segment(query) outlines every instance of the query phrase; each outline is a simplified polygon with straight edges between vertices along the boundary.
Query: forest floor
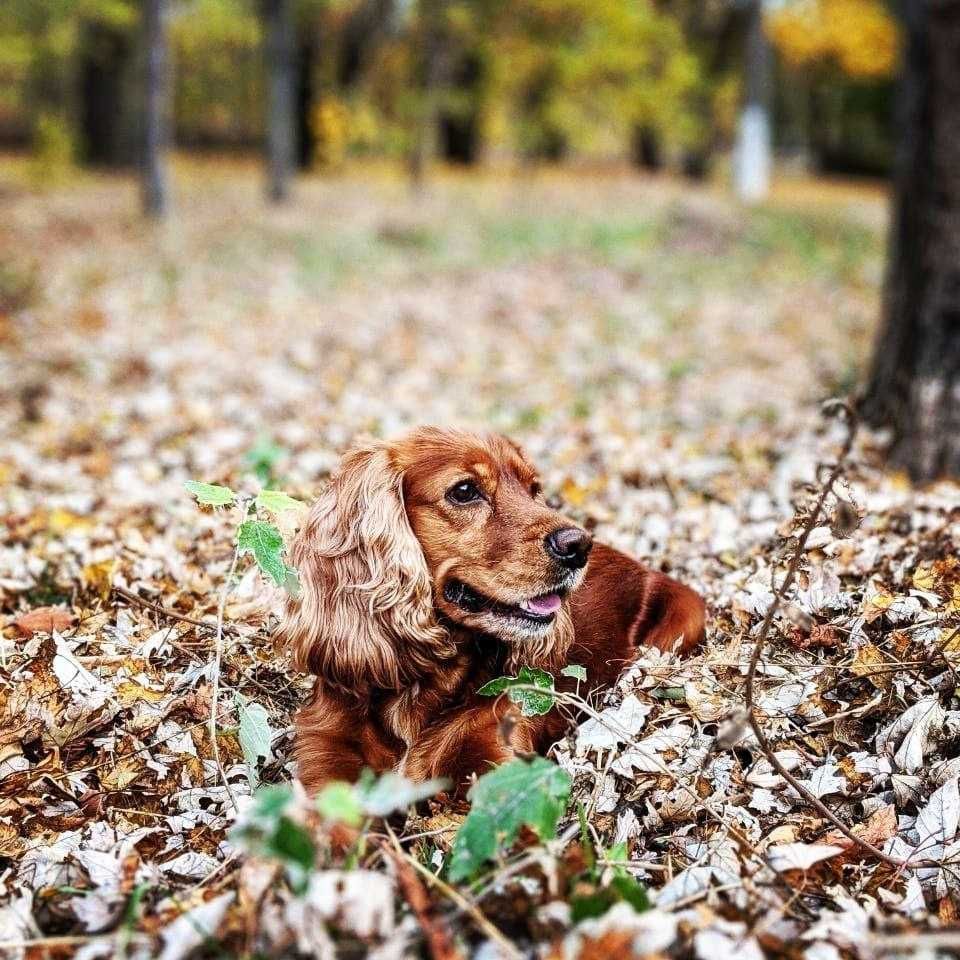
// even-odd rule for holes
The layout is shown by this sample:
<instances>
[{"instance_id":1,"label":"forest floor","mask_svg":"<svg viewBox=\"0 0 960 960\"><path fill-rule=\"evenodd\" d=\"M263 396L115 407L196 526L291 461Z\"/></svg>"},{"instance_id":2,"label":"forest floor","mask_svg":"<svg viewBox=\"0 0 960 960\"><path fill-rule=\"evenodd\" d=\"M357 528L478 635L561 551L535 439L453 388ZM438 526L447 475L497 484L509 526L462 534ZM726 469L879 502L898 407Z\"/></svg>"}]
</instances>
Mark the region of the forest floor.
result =
<instances>
[{"instance_id":1,"label":"forest floor","mask_svg":"<svg viewBox=\"0 0 960 960\"><path fill-rule=\"evenodd\" d=\"M960 861L960 701L956 698L960 636L960 489L945 483L922 491L881 469L880 438L861 430L824 514L799 552L796 535L842 446L846 427L821 413L824 398L848 395L862 375L879 306L886 204L880 192L837 185L783 184L768 205L744 211L719 191L626 176L440 177L420 199L390 177L353 175L300 182L288 207L267 209L253 168L180 162L170 222L144 225L132 181L97 176L31 193L13 160L0 160L0 615L0 948L10 955L181 959L197 948L211 955L431 956L682 957L874 957L955 945ZM555 841L505 852L471 885L424 878L434 905L422 926L410 912L419 875L439 873L463 813L434 800L409 819L394 848L370 842L347 870L322 858L302 896L277 872L276 859L243 854L221 768L249 818L251 780L289 781L291 712L309 687L272 649L256 569L244 566L228 601L218 704L218 766L208 728L217 662L211 624L233 554L234 516L197 507L183 487L192 478L256 492L255 467L292 495L309 501L355 434L393 434L414 423L451 423L510 432L542 469L545 487L598 536L687 581L706 596L712 617L706 647L688 660L649 654L551 757L572 777L572 799ZM754 704L770 750L742 722L750 658L777 581L795 554L800 564L758 661ZM245 760L242 730L269 733L258 775ZM772 750L806 793L797 793L770 761ZM640 912L631 876L645 887L653 907ZM826 812L883 855L842 833Z\"/></svg>"}]
</instances>

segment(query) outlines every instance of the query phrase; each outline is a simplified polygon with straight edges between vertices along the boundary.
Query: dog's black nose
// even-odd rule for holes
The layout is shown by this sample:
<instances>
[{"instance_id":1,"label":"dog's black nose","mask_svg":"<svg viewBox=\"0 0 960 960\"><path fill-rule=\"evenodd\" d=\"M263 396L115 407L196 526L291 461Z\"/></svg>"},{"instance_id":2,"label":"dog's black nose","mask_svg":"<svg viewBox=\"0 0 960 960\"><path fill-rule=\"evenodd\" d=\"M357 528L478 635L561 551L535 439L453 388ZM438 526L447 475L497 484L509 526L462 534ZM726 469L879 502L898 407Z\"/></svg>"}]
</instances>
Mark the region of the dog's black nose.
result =
<instances>
[{"instance_id":1,"label":"dog's black nose","mask_svg":"<svg viewBox=\"0 0 960 960\"><path fill-rule=\"evenodd\" d=\"M566 568L576 570L585 566L592 547L592 538L590 534L580 528L572 527L566 527L554 531L545 537L545 546L548 554Z\"/></svg>"}]
</instances>

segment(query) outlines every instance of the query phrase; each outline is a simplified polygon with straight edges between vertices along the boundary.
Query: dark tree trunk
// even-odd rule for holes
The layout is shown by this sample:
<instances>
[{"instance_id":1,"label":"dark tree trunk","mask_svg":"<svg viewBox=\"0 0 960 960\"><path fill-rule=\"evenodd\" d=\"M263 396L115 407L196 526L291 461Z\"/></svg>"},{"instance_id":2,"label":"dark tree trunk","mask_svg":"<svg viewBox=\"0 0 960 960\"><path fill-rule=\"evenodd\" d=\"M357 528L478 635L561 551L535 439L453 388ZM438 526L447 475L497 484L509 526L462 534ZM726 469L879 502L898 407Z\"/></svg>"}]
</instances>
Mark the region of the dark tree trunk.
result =
<instances>
[{"instance_id":1,"label":"dark tree trunk","mask_svg":"<svg viewBox=\"0 0 960 960\"><path fill-rule=\"evenodd\" d=\"M928 481L943 476L960 477L960 0L905 0L906 58L901 90L900 143L884 308L862 411L869 423L893 428L890 465L907 470L916 481Z\"/></svg>"},{"instance_id":2,"label":"dark tree trunk","mask_svg":"<svg viewBox=\"0 0 960 960\"><path fill-rule=\"evenodd\" d=\"M655 172L661 170L663 166L663 153L659 133L654 127L644 124L639 124L632 130L630 155L632 163L640 169Z\"/></svg>"},{"instance_id":3,"label":"dark tree trunk","mask_svg":"<svg viewBox=\"0 0 960 960\"><path fill-rule=\"evenodd\" d=\"M267 155L267 193L272 202L281 202L287 198L296 153L295 140L295 118L294 61L295 39L292 0L263 0L267 81L266 149Z\"/></svg>"},{"instance_id":4,"label":"dark tree trunk","mask_svg":"<svg viewBox=\"0 0 960 960\"><path fill-rule=\"evenodd\" d=\"M309 27L299 46L299 53L296 69L297 74L296 97L296 131L297 165L300 170L309 170L313 165L316 149L316 140L313 124L313 114L316 102L315 89L315 73L317 54L317 44Z\"/></svg>"},{"instance_id":5,"label":"dark tree trunk","mask_svg":"<svg viewBox=\"0 0 960 960\"><path fill-rule=\"evenodd\" d=\"M159 218L165 215L168 205L168 188L165 156L168 138L169 78L169 59L167 29L167 0L143 0L143 24L146 59L146 72L144 88L144 147L142 179L143 207L148 216Z\"/></svg>"},{"instance_id":6,"label":"dark tree trunk","mask_svg":"<svg viewBox=\"0 0 960 960\"><path fill-rule=\"evenodd\" d=\"M481 88L484 78L484 65L480 56L472 51L459 55L450 72L449 85L456 95L457 103L455 107L441 109L438 116L440 147L442 155L447 162L472 166L479 158L481 147Z\"/></svg>"},{"instance_id":7,"label":"dark tree trunk","mask_svg":"<svg viewBox=\"0 0 960 960\"><path fill-rule=\"evenodd\" d=\"M438 118L438 99L441 76L441 61L443 38L439 20L440 12L437 0L422 0L420 5L419 44L420 57L419 102L408 161L408 169L412 187L415 192L421 191L425 182L427 166L435 153Z\"/></svg>"},{"instance_id":8,"label":"dark tree trunk","mask_svg":"<svg viewBox=\"0 0 960 960\"><path fill-rule=\"evenodd\" d=\"M130 33L97 20L83 22L81 35L79 72L81 141L82 157L88 164L114 166L132 162L125 126L126 117L125 102L126 74L133 50Z\"/></svg>"}]
</instances>

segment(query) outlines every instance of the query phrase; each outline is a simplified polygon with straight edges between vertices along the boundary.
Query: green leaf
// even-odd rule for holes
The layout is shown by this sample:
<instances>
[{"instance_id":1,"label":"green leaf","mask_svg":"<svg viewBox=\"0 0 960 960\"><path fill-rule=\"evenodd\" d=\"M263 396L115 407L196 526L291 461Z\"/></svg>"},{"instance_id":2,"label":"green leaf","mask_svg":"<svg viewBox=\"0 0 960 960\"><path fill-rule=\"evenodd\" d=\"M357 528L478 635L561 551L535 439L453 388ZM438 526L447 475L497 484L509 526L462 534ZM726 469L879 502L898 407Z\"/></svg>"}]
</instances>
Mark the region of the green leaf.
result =
<instances>
[{"instance_id":1,"label":"green leaf","mask_svg":"<svg viewBox=\"0 0 960 960\"><path fill-rule=\"evenodd\" d=\"M190 480L184 483L185 489L195 497L199 504L215 506L227 506L233 503L236 495L229 487L216 485L203 482Z\"/></svg>"},{"instance_id":2,"label":"green leaf","mask_svg":"<svg viewBox=\"0 0 960 960\"><path fill-rule=\"evenodd\" d=\"M341 781L334 781L324 786L317 795L315 801L317 809L324 818L329 821L342 823L354 827L359 826L363 819L361 807L355 786Z\"/></svg>"},{"instance_id":3,"label":"green leaf","mask_svg":"<svg viewBox=\"0 0 960 960\"><path fill-rule=\"evenodd\" d=\"M259 821L268 821L280 815L286 808L292 798L292 791L289 784L277 784L263 787L256 792L252 818Z\"/></svg>"},{"instance_id":4,"label":"green leaf","mask_svg":"<svg viewBox=\"0 0 960 960\"><path fill-rule=\"evenodd\" d=\"M573 924L577 924L584 920L597 918L603 915L612 905L614 901L604 889L571 897L570 902L570 917Z\"/></svg>"},{"instance_id":5,"label":"green leaf","mask_svg":"<svg viewBox=\"0 0 960 960\"><path fill-rule=\"evenodd\" d=\"M498 677L478 688L477 693L484 696L495 696L507 691L510 700L520 705L522 716L532 716L543 715L549 712L553 705L554 679L551 674L535 668L521 667L517 677ZM515 689L519 686L534 686L544 689L544 693L523 689Z\"/></svg>"},{"instance_id":6,"label":"green leaf","mask_svg":"<svg viewBox=\"0 0 960 960\"><path fill-rule=\"evenodd\" d=\"M586 681L587 677L587 671L585 667L577 664L570 664L561 669L561 675L575 679L579 681Z\"/></svg>"},{"instance_id":7,"label":"green leaf","mask_svg":"<svg viewBox=\"0 0 960 960\"><path fill-rule=\"evenodd\" d=\"M255 786L259 783L258 762L260 758L268 760L271 754L271 745L275 732L269 722L267 710L260 704L250 701L241 694L235 693L235 700L239 717L239 729L238 736L241 748L248 767L251 784Z\"/></svg>"},{"instance_id":8,"label":"green leaf","mask_svg":"<svg viewBox=\"0 0 960 960\"><path fill-rule=\"evenodd\" d=\"M630 904L636 912L641 913L650 909L651 904L645 887L634 877L621 868L615 874L608 887L615 893L617 898Z\"/></svg>"},{"instance_id":9,"label":"green leaf","mask_svg":"<svg viewBox=\"0 0 960 960\"><path fill-rule=\"evenodd\" d=\"M252 553L258 566L280 586L284 585L288 577L288 568L283 560L284 543L281 533L273 524L264 521L252 520L241 524L238 529L237 543L241 553Z\"/></svg>"},{"instance_id":10,"label":"green leaf","mask_svg":"<svg viewBox=\"0 0 960 960\"><path fill-rule=\"evenodd\" d=\"M658 700L675 701L681 701L685 700L685 691L683 687L660 687L655 689L650 692L651 697Z\"/></svg>"},{"instance_id":11,"label":"green leaf","mask_svg":"<svg viewBox=\"0 0 960 960\"><path fill-rule=\"evenodd\" d=\"M267 436L261 436L253 447L246 453L244 458L246 463L263 485L268 485L274 478L273 474L274 468L287 452L284 448L276 444Z\"/></svg>"},{"instance_id":12,"label":"green leaf","mask_svg":"<svg viewBox=\"0 0 960 960\"><path fill-rule=\"evenodd\" d=\"M326 819L342 822L352 826L358 825L364 817L383 817L400 810L405 810L412 805L435 794L449 786L449 781L444 779L433 779L421 782L415 782L393 771L388 771L378 776L368 769L364 769L357 784L334 782L321 789L316 798L317 809Z\"/></svg>"},{"instance_id":13,"label":"green leaf","mask_svg":"<svg viewBox=\"0 0 960 960\"><path fill-rule=\"evenodd\" d=\"M263 489L256 498L256 506L276 514L282 513L287 511L300 509L305 507L304 503L281 491Z\"/></svg>"},{"instance_id":14,"label":"green leaf","mask_svg":"<svg viewBox=\"0 0 960 960\"><path fill-rule=\"evenodd\" d=\"M636 879L621 868L615 868L614 875L606 886L596 887L591 891L570 898L571 919L575 924L583 920L601 916L617 902L627 902L636 912L641 913L651 908L646 890Z\"/></svg>"},{"instance_id":15,"label":"green leaf","mask_svg":"<svg viewBox=\"0 0 960 960\"><path fill-rule=\"evenodd\" d=\"M385 772L375 779L370 771L365 771L356 787L360 804L365 814L379 817L386 816L396 811L405 810L412 805L436 794L450 785L449 779L437 778L415 783L402 775L391 771Z\"/></svg>"},{"instance_id":16,"label":"green leaf","mask_svg":"<svg viewBox=\"0 0 960 960\"><path fill-rule=\"evenodd\" d=\"M316 850L311 834L304 826L285 813L293 798L292 790L289 785L277 785L262 788L255 793L253 806L231 833L231 837L241 848L254 855L270 857L282 863L295 892L299 894L305 892L315 862Z\"/></svg>"},{"instance_id":17,"label":"green leaf","mask_svg":"<svg viewBox=\"0 0 960 960\"><path fill-rule=\"evenodd\" d=\"M449 874L454 883L473 877L483 865L512 843L523 825L528 826L542 841L555 835L557 822L565 811L569 797L571 781L569 775L553 763L541 757L530 760L513 760L483 775L470 790L471 810L457 834L451 851Z\"/></svg>"},{"instance_id":18,"label":"green leaf","mask_svg":"<svg viewBox=\"0 0 960 960\"><path fill-rule=\"evenodd\" d=\"M291 885L296 893L304 892L308 884L309 874L315 863L316 851L312 837L305 827L286 817L281 817L273 834L269 837L264 852L280 860L286 868L291 881Z\"/></svg>"}]
</instances>

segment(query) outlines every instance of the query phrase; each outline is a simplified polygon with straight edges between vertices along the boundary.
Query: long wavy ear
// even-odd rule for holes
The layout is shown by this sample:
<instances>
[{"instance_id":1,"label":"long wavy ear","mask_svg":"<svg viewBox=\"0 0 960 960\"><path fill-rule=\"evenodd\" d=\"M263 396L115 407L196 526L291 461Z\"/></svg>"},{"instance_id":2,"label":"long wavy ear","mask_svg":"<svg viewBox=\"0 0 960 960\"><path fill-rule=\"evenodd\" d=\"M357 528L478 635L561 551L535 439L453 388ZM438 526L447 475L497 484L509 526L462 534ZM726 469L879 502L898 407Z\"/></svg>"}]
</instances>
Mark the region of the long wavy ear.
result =
<instances>
[{"instance_id":1,"label":"long wavy ear","mask_svg":"<svg viewBox=\"0 0 960 960\"><path fill-rule=\"evenodd\" d=\"M392 465L387 445L373 442L356 447L348 453L324 493L318 498L292 547L291 558L301 581L301 597L289 600L277 635L292 653L294 665L350 690L365 684L394 689L431 664L453 653L446 631L437 622L433 609L431 580L422 550L409 524L402 498L402 474Z\"/></svg>"}]
</instances>

